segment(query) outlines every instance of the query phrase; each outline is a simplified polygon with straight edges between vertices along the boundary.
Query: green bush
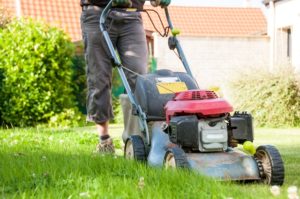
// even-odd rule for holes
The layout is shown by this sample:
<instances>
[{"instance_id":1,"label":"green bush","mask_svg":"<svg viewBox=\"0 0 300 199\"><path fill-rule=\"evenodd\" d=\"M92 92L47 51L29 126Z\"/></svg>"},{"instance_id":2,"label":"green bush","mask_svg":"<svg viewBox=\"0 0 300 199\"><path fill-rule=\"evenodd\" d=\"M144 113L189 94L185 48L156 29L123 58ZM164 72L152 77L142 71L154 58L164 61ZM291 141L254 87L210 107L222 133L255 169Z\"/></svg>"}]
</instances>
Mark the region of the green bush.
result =
<instances>
[{"instance_id":1,"label":"green bush","mask_svg":"<svg viewBox=\"0 0 300 199\"><path fill-rule=\"evenodd\" d=\"M83 126L85 123L85 118L83 114L79 112L76 108L72 108L74 109L65 109L61 112L57 114L56 114L50 118L48 125L50 127L60 128L65 127Z\"/></svg>"},{"instance_id":2,"label":"green bush","mask_svg":"<svg viewBox=\"0 0 300 199\"><path fill-rule=\"evenodd\" d=\"M113 107L114 119L110 122L115 123L123 123L123 114L122 109L120 104L119 95L123 93L125 89L124 88L120 77L117 69L115 67L113 70L113 74L112 79L113 77L112 84L112 94L113 92L112 101L112 105Z\"/></svg>"},{"instance_id":3,"label":"green bush","mask_svg":"<svg viewBox=\"0 0 300 199\"><path fill-rule=\"evenodd\" d=\"M72 60L73 64L73 69L72 82L73 82L72 86L73 94L75 97L76 104L81 113L86 114L86 100L87 92L86 77L85 66L86 68L84 57L83 55L75 55Z\"/></svg>"},{"instance_id":4,"label":"green bush","mask_svg":"<svg viewBox=\"0 0 300 199\"><path fill-rule=\"evenodd\" d=\"M227 93L234 106L235 110L246 111L252 113L256 125L262 127L300 127L300 89L297 75L289 68L285 68L285 70L281 70L273 73L257 70L253 70L250 72L239 73L239 77L232 81L227 89Z\"/></svg>"},{"instance_id":5,"label":"green bush","mask_svg":"<svg viewBox=\"0 0 300 199\"><path fill-rule=\"evenodd\" d=\"M0 96L2 96L1 92L2 88L3 81L4 77L4 72L2 68L0 68ZM0 125L1 127L4 122L2 118L2 116L1 107L0 109ZM1 106L1 98L0 100L0 106Z\"/></svg>"},{"instance_id":6,"label":"green bush","mask_svg":"<svg viewBox=\"0 0 300 199\"><path fill-rule=\"evenodd\" d=\"M74 106L71 86L72 64L71 59L74 49L73 45L67 35L59 29L40 23L29 20L15 20L8 24L5 29L0 29L0 68L3 72L2 84L0 92L1 97L0 102L0 111L2 119L5 123L17 126L23 126L34 125L41 122L48 122L50 117L67 109Z\"/></svg>"},{"instance_id":7,"label":"green bush","mask_svg":"<svg viewBox=\"0 0 300 199\"><path fill-rule=\"evenodd\" d=\"M11 21L11 17L7 10L6 10L0 6L0 29L5 28L6 25Z\"/></svg>"},{"instance_id":8,"label":"green bush","mask_svg":"<svg viewBox=\"0 0 300 199\"><path fill-rule=\"evenodd\" d=\"M122 108L121 106L119 97L117 97L113 96L112 99L112 105L113 107L114 119L110 122L115 123L119 123L117 124L123 123L123 115Z\"/></svg>"}]
</instances>

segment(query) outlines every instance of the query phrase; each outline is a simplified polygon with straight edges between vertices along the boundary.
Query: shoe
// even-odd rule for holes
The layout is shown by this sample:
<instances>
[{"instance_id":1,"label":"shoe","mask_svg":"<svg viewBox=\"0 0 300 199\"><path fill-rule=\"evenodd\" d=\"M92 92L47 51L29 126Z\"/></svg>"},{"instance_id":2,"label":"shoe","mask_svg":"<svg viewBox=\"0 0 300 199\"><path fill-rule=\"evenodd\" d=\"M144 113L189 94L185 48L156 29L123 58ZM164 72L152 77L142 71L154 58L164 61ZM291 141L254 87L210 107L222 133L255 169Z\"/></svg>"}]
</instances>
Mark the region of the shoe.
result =
<instances>
[{"instance_id":1,"label":"shoe","mask_svg":"<svg viewBox=\"0 0 300 199\"><path fill-rule=\"evenodd\" d=\"M112 139L110 138L107 139L102 141L96 146L96 150L98 153L107 154L114 154L115 152L115 150Z\"/></svg>"}]
</instances>

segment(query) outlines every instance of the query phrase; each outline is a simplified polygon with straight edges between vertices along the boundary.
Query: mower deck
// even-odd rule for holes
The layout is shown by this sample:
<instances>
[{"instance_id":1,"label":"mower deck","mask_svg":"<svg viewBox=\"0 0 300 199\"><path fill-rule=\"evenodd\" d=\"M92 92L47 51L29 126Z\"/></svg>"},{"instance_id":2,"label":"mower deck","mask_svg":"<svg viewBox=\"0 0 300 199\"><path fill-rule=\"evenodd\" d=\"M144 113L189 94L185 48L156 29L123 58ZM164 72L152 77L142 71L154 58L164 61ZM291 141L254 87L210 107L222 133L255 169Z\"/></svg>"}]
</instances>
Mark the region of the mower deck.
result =
<instances>
[{"instance_id":1,"label":"mower deck","mask_svg":"<svg viewBox=\"0 0 300 199\"><path fill-rule=\"evenodd\" d=\"M226 152L200 153L201 152L193 153L185 153L188 163L189 167L194 170L206 176L212 177L217 179L226 180L260 180L259 172L257 164L254 158L251 156L242 152L242 151L235 149L231 149ZM148 163L153 166L164 166L164 161L165 155L168 148L172 147L172 143L171 143L167 134L162 131L161 127L163 124L163 122L154 122L152 128L152 132L151 149L148 158Z\"/></svg>"}]
</instances>

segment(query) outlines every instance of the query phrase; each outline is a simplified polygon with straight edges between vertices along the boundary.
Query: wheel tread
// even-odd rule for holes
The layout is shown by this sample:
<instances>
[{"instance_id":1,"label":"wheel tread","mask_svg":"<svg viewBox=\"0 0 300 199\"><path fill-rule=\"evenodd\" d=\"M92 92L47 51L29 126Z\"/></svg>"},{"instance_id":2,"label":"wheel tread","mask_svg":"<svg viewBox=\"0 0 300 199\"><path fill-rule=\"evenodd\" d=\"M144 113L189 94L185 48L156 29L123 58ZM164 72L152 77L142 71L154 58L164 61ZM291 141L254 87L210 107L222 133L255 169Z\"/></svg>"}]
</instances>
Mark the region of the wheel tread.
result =
<instances>
[{"instance_id":1,"label":"wheel tread","mask_svg":"<svg viewBox=\"0 0 300 199\"><path fill-rule=\"evenodd\" d=\"M128 138L132 143L134 154L134 159L140 161L145 161L146 159L146 152L144 142L142 138L141 137L137 135L133 135ZM124 156L126 156L125 152L126 150L125 148L124 152Z\"/></svg>"},{"instance_id":2,"label":"wheel tread","mask_svg":"<svg viewBox=\"0 0 300 199\"><path fill-rule=\"evenodd\" d=\"M167 155L169 153L173 153L175 159L176 167L183 168L189 168L189 164L185 153L181 148L177 147L175 147L168 149L168 150L166 154ZM166 156L165 157L166 159Z\"/></svg>"},{"instance_id":3,"label":"wheel tread","mask_svg":"<svg viewBox=\"0 0 300 199\"><path fill-rule=\"evenodd\" d=\"M263 150L267 154L271 164L272 169L271 172L272 173L270 185L282 185L284 181L284 164L282 160L281 156L279 152L274 146L270 145L262 145L257 148L257 151Z\"/></svg>"}]
</instances>

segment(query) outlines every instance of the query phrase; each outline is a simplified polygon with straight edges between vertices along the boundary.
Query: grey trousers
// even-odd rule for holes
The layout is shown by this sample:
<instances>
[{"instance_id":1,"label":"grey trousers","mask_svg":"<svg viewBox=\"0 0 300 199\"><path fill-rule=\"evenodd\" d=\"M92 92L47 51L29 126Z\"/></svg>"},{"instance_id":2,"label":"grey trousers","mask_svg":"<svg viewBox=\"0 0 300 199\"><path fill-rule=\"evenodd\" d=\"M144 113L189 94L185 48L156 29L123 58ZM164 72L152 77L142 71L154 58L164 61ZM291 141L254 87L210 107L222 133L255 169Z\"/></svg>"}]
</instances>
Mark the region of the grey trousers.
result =
<instances>
[{"instance_id":1,"label":"grey trousers","mask_svg":"<svg viewBox=\"0 0 300 199\"><path fill-rule=\"evenodd\" d=\"M101 11L93 10L87 10L82 12L81 19L81 25L85 51L85 56L87 64L87 85L88 89L87 100L87 120L92 121L98 124L105 122L113 118L111 94L112 80L112 66L108 49L99 28L99 22ZM123 65L128 68L140 74L145 74L147 70L147 62L148 56L145 32L143 26L141 16L139 12L111 11L108 17L106 24L107 29L113 44L117 50ZM132 89L135 87L136 75L125 71L127 78Z\"/></svg>"}]
</instances>

